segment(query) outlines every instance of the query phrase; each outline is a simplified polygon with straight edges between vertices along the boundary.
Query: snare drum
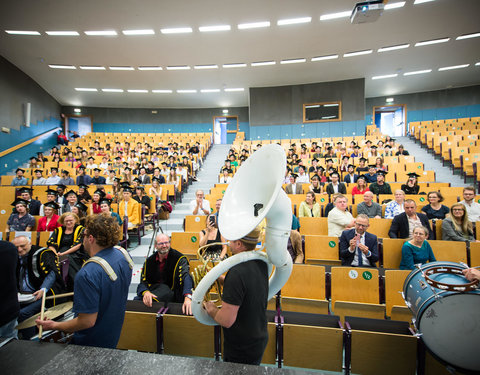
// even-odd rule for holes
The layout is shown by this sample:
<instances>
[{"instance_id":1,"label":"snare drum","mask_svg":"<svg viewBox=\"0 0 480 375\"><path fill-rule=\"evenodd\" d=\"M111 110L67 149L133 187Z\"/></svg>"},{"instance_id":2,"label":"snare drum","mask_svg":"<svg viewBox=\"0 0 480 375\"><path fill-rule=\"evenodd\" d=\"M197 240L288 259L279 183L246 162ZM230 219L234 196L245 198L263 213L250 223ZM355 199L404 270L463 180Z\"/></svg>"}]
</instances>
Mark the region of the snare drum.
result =
<instances>
[{"instance_id":1,"label":"snare drum","mask_svg":"<svg viewBox=\"0 0 480 375\"><path fill-rule=\"evenodd\" d=\"M403 289L403 296L407 305L414 315L414 323L428 349L435 355L456 368L474 371L480 371L480 357L478 349L478 342L480 338L480 291L475 284L468 281L460 271L469 267L454 262L431 262L414 271L406 278Z\"/></svg>"}]
</instances>

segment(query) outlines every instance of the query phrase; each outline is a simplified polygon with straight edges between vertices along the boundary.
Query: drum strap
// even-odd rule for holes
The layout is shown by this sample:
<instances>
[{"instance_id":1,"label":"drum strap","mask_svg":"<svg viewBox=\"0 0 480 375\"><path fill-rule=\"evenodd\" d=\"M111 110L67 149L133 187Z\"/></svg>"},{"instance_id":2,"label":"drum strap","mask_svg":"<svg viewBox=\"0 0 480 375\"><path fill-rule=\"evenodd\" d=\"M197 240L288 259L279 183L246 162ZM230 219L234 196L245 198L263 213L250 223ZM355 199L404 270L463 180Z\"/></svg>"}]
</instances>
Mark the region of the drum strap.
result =
<instances>
[{"instance_id":1,"label":"drum strap","mask_svg":"<svg viewBox=\"0 0 480 375\"><path fill-rule=\"evenodd\" d=\"M116 281L118 277L117 276L113 269L107 261L103 258L96 256L94 256L85 262L83 266L85 266L87 263L92 262L100 265L112 281ZM129 264L130 269L134 269L133 268L134 263L129 254L126 250L119 246L115 246L114 248L120 251L123 255Z\"/></svg>"}]
</instances>

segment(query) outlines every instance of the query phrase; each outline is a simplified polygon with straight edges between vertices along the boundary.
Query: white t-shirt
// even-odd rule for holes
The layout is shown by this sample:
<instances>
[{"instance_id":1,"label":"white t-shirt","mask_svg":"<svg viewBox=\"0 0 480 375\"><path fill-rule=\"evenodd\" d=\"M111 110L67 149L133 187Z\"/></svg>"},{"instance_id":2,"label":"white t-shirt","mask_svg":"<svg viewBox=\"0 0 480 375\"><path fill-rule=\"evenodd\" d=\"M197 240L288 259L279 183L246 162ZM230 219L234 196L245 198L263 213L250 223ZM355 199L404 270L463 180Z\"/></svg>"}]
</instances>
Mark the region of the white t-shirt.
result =
<instances>
[{"instance_id":1,"label":"white t-shirt","mask_svg":"<svg viewBox=\"0 0 480 375\"><path fill-rule=\"evenodd\" d=\"M208 211L208 214L207 214L202 210L199 209L196 215L208 215L211 213L210 204L208 200L203 199L202 208ZM194 199L190 202L189 207L190 211L192 215L194 214L193 212L195 209L197 205L196 199Z\"/></svg>"}]
</instances>

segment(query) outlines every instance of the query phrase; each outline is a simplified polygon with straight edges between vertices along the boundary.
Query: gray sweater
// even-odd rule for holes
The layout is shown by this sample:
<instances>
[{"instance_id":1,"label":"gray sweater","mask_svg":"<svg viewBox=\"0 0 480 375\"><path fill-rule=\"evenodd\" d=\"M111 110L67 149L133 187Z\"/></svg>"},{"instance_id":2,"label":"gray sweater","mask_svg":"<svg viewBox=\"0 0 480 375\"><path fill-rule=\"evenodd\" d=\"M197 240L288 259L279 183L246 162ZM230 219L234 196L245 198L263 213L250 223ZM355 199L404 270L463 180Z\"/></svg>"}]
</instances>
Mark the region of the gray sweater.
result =
<instances>
[{"instance_id":1,"label":"gray sweater","mask_svg":"<svg viewBox=\"0 0 480 375\"><path fill-rule=\"evenodd\" d=\"M363 202L357 205L357 214L364 214L368 216L369 218L373 218L377 216L382 217L382 210L381 206L377 203L373 201L371 206L368 206Z\"/></svg>"},{"instance_id":2,"label":"gray sweater","mask_svg":"<svg viewBox=\"0 0 480 375\"><path fill-rule=\"evenodd\" d=\"M466 242L475 241L475 239L472 232L468 232L468 236L464 236L462 232L456 230L453 223L451 218L447 218L443 220L442 225L442 240L453 241L461 241Z\"/></svg>"}]
</instances>

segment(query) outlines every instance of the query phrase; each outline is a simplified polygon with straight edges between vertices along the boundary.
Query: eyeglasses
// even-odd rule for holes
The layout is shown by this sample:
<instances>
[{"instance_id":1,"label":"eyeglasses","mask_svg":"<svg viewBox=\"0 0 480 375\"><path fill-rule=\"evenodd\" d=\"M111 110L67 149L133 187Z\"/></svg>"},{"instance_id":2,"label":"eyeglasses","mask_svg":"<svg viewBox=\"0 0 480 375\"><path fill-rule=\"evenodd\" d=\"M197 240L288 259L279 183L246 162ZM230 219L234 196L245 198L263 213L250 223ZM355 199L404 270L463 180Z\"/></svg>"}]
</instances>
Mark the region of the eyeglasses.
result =
<instances>
[{"instance_id":1,"label":"eyeglasses","mask_svg":"<svg viewBox=\"0 0 480 375\"><path fill-rule=\"evenodd\" d=\"M367 228L368 227L368 223L367 225L358 223L355 223L356 226Z\"/></svg>"},{"instance_id":2,"label":"eyeglasses","mask_svg":"<svg viewBox=\"0 0 480 375\"><path fill-rule=\"evenodd\" d=\"M164 246L169 244L171 242L168 241L166 242L157 242L157 245L160 246Z\"/></svg>"},{"instance_id":3,"label":"eyeglasses","mask_svg":"<svg viewBox=\"0 0 480 375\"><path fill-rule=\"evenodd\" d=\"M459 211L464 212L464 209L459 208L455 208L451 211Z\"/></svg>"}]
</instances>

